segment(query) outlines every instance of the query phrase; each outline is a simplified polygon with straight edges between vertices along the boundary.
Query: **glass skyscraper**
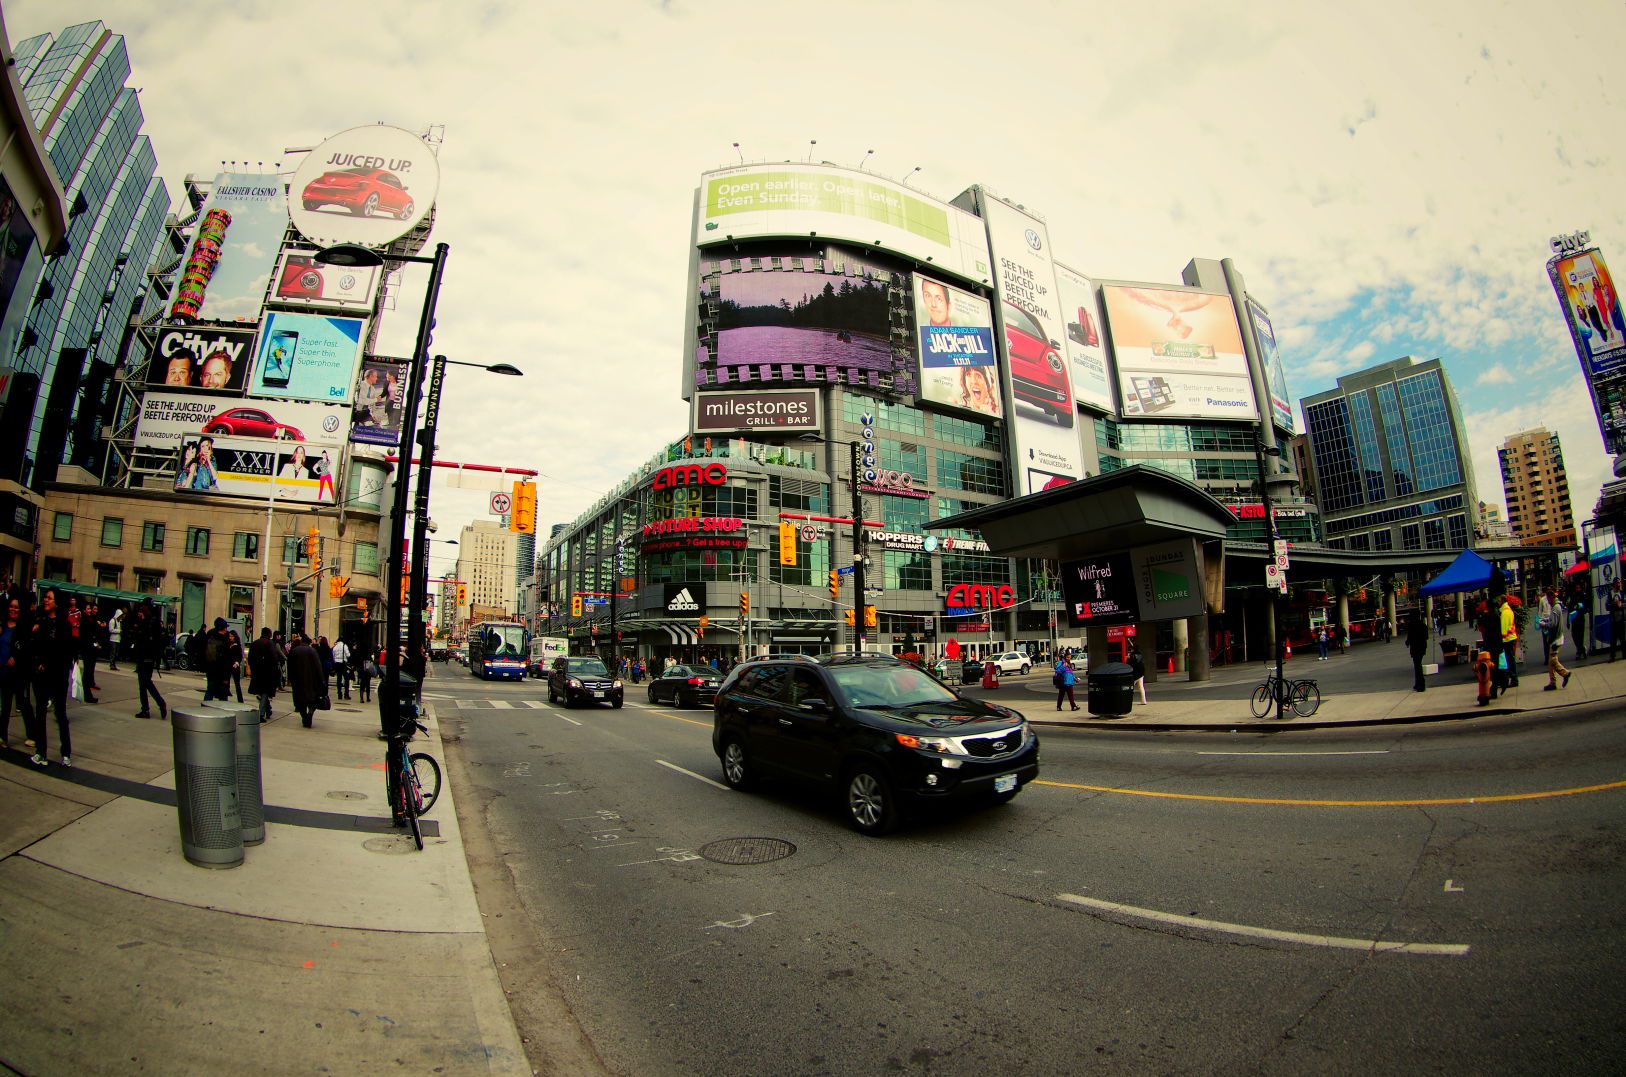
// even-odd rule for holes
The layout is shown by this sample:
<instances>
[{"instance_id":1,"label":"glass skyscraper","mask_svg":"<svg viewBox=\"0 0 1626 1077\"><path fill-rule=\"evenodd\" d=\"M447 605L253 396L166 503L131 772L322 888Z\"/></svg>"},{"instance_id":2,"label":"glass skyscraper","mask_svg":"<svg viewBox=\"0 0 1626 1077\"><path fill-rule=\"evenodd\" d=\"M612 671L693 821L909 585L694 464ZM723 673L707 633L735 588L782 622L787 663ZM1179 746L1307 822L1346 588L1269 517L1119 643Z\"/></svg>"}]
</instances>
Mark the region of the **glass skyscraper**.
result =
<instances>
[{"instance_id":1,"label":"glass skyscraper","mask_svg":"<svg viewBox=\"0 0 1626 1077\"><path fill-rule=\"evenodd\" d=\"M1478 530L1477 501L1464 427L1454 392L1439 360L1418 361L1409 356L1340 378L1336 389L1302 399L1311 464L1328 546L1341 549L1382 551L1462 549L1471 546Z\"/></svg>"},{"instance_id":2,"label":"glass skyscraper","mask_svg":"<svg viewBox=\"0 0 1626 1077\"><path fill-rule=\"evenodd\" d=\"M141 133L143 118L136 90L126 85L132 69L124 40L96 21L24 40L15 46L16 70L31 116L66 193L70 209L65 251L45 260L36 277L16 289L5 319L7 338L0 341L0 366L12 376L0 427L0 476L38 487L54 478L61 465L76 465L96 473L101 466L102 425L112 422L114 374L129 324L149 300L147 271L163 250L169 201L149 138Z\"/></svg>"}]
</instances>

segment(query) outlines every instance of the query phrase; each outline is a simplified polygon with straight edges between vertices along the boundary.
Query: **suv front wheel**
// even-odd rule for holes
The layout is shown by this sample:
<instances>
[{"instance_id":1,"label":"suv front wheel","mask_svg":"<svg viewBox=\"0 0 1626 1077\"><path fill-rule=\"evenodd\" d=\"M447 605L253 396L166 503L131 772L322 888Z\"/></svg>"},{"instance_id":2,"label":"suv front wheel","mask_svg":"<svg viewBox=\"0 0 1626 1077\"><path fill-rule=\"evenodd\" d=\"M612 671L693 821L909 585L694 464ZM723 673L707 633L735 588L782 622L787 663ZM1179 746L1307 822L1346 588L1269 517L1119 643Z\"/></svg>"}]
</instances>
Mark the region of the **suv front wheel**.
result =
<instances>
[{"instance_id":1,"label":"suv front wheel","mask_svg":"<svg viewBox=\"0 0 1626 1077\"><path fill-rule=\"evenodd\" d=\"M901 819L891 785L883 773L872 764L861 764L850 772L844 785L844 800L848 821L855 830L869 836L882 836L896 829Z\"/></svg>"}]
</instances>

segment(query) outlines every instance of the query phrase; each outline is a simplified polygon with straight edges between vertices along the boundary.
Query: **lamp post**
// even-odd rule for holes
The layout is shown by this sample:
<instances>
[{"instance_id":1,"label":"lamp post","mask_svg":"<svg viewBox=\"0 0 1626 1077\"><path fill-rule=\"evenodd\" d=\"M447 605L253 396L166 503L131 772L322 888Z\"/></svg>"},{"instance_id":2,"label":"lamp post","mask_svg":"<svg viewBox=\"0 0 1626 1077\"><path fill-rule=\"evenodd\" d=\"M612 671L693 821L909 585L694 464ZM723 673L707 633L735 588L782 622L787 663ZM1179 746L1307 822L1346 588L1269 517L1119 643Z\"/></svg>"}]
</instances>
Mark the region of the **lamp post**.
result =
<instances>
[{"instance_id":1,"label":"lamp post","mask_svg":"<svg viewBox=\"0 0 1626 1077\"><path fill-rule=\"evenodd\" d=\"M1266 446L1263 436L1263 421L1255 432L1255 452L1262 509L1266 523L1268 540L1267 557L1273 564L1279 537L1268 488L1265 460L1267 456L1281 456L1281 448L1275 445ZM1273 587L1271 599L1275 657L1277 720L1285 718L1286 692L1283 682L1284 670L1285 629L1281 613L1281 591Z\"/></svg>"},{"instance_id":2,"label":"lamp post","mask_svg":"<svg viewBox=\"0 0 1626 1077\"><path fill-rule=\"evenodd\" d=\"M864 554L863 507L860 485L862 448L857 439L846 443L850 450L849 488L852 508L852 562L855 590L853 608L855 649L863 652L867 643L867 628L865 615L866 595L866 568ZM811 433L799 435L799 440L834 445L843 444Z\"/></svg>"}]
</instances>

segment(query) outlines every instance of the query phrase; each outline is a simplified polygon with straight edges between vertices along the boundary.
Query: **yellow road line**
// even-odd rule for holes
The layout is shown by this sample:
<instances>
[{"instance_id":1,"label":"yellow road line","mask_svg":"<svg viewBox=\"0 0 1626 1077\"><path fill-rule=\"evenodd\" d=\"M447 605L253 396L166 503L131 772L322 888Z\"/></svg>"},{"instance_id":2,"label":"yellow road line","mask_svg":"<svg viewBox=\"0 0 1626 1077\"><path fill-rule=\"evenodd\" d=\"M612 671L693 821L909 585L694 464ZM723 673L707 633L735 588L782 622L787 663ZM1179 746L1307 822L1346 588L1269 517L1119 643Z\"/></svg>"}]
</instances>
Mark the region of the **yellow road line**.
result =
<instances>
[{"instance_id":1,"label":"yellow road line","mask_svg":"<svg viewBox=\"0 0 1626 1077\"><path fill-rule=\"evenodd\" d=\"M1290 806L1361 807L1403 807L1483 804L1548 798L1598 792L1626 788L1626 781L1566 789L1527 793L1450 798L1399 800L1325 800L1240 797L1167 792L1096 786L1037 779L1031 784L1114 794L1225 803Z\"/></svg>"}]
</instances>

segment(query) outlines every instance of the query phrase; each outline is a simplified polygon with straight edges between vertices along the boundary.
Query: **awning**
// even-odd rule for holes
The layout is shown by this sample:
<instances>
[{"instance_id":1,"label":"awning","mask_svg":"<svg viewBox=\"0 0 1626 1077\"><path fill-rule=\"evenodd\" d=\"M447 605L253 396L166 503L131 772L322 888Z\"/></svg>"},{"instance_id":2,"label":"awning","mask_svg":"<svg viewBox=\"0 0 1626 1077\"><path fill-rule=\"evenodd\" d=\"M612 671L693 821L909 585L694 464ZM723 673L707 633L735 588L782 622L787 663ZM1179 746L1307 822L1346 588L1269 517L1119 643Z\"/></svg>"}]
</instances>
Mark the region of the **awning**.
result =
<instances>
[{"instance_id":1,"label":"awning","mask_svg":"<svg viewBox=\"0 0 1626 1077\"><path fill-rule=\"evenodd\" d=\"M1493 593L1506 588L1502 583L1502 573L1487 560L1472 550L1465 550L1440 574L1419 588L1419 595L1425 597L1444 594L1490 589Z\"/></svg>"},{"instance_id":2,"label":"awning","mask_svg":"<svg viewBox=\"0 0 1626 1077\"><path fill-rule=\"evenodd\" d=\"M120 601L135 605L146 599L150 598L156 606L163 607L179 602L179 597L122 590L48 579L35 579L34 584L35 592L40 593L53 588L64 594L74 594L92 597L102 600Z\"/></svg>"},{"instance_id":3,"label":"awning","mask_svg":"<svg viewBox=\"0 0 1626 1077\"><path fill-rule=\"evenodd\" d=\"M1590 567L1589 561L1583 560L1573 566L1565 570L1563 574L1569 576L1588 571Z\"/></svg>"}]
</instances>

